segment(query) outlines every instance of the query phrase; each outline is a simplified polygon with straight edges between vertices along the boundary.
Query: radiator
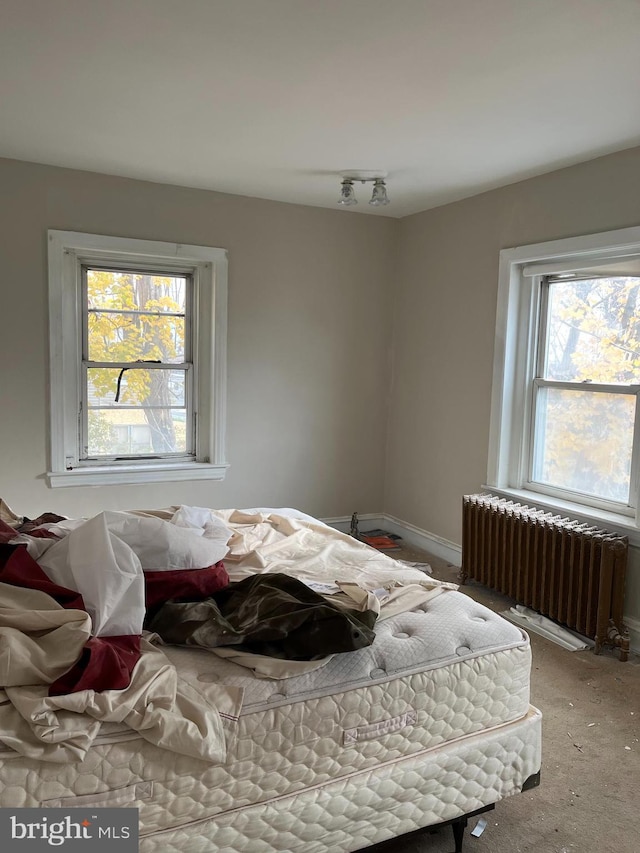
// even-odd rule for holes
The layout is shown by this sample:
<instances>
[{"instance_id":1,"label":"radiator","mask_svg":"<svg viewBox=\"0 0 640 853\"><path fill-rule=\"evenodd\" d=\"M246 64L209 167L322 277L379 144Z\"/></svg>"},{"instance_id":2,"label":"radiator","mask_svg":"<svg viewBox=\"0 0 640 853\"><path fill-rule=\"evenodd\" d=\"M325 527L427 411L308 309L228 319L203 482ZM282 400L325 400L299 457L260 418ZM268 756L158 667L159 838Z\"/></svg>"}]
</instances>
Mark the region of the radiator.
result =
<instances>
[{"instance_id":1,"label":"radiator","mask_svg":"<svg viewBox=\"0 0 640 853\"><path fill-rule=\"evenodd\" d=\"M623 622L624 588L628 551L628 538L541 510L491 495L477 494L463 497L462 584L468 579L475 580L504 594L569 628L595 641L594 653L599 653L604 643L619 646L621 660L628 660L629 637Z\"/></svg>"}]
</instances>

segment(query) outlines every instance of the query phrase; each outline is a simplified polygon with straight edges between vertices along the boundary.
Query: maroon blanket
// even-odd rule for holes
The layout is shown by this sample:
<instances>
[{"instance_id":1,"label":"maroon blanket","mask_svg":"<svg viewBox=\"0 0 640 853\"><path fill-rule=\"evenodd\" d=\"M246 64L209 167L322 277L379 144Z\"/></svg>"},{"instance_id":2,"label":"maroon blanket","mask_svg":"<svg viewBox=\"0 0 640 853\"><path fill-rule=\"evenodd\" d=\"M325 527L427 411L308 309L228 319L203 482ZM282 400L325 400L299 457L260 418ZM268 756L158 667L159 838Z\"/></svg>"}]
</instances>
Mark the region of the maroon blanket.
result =
<instances>
[{"instance_id":1,"label":"maroon blanket","mask_svg":"<svg viewBox=\"0 0 640 853\"><path fill-rule=\"evenodd\" d=\"M140 657L140 635L92 637L85 644L81 657L70 670L50 685L49 695L59 695L89 689L97 690L122 689L129 685L133 669ZM64 608L86 610L82 596L78 592L58 585L50 580L38 564L29 554L25 544L14 545L6 544L6 539L15 537L17 531L0 521L0 582L43 591ZM167 601L200 600L225 587L229 580L224 564L220 562L210 568L145 572L146 607L152 611Z\"/></svg>"}]
</instances>

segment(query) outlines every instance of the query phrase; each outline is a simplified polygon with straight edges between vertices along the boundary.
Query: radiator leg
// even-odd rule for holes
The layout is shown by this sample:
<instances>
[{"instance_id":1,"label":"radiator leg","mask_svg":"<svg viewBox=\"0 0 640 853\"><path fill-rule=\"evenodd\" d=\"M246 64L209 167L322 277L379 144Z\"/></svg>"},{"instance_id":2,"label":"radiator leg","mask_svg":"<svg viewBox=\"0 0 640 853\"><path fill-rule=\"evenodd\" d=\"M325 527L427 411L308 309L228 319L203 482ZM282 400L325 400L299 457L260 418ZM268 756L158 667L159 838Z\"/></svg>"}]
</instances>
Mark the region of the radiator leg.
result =
<instances>
[{"instance_id":1,"label":"radiator leg","mask_svg":"<svg viewBox=\"0 0 640 853\"><path fill-rule=\"evenodd\" d=\"M597 635L595 639L594 654L600 654L604 644L619 648L619 658L621 662L627 662L629 657L630 649L630 639L628 629L623 626L621 632L616 624L611 619L608 629L606 639Z\"/></svg>"},{"instance_id":2,"label":"radiator leg","mask_svg":"<svg viewBox=\"0 0 640 853\"><path fill-rule=\"evenodd\" d=\"M620 662L627 662L629 657L630 646L630 642L628 632L625 637L623 637L620 650Z\"/></svg>"},{"instance_id":3,"label":"radiator leg","mask_svg":"<svg viewBox=\"0 0 640 853\"><path fill-rule=\"evenodd\" d=\"M630 639L628 629L623 627L622 634L618 629L613 620L610 624L608 635L609 642L620 649L620 661L624 662L628 661L630 646Z\"/></svg>"}]
</instances>

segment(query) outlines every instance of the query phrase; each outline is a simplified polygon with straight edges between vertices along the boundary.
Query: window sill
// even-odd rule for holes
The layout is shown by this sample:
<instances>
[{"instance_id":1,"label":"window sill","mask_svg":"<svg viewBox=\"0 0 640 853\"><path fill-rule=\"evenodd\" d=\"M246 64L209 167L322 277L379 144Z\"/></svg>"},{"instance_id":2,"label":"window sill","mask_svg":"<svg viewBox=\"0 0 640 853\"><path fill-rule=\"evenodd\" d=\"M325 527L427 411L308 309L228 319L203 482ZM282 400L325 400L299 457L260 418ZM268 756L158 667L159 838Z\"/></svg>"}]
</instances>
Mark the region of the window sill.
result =
<instances>
[{"instance_id":1,"label":"window sill","mask_svg":"<svg viewBox=\"0 0 640 853\"><path fill-rule=\"evenodd\" d=\"M482 485L483 490L511 500L574 518L582 522L601 527L612 532L618 533L629 537L630 544L636 547L640 546L640 530L632 517L587 507L580 504L544 496L537 492L510 488L499 488L487 485Z\"/></svg>"},{"instance_id":2,"label":"window sill","mask_svg":"<svg viewBox=\"0 0 640 853\"><path fill-rule=\"evenodd\" d=\"M183 463L148 465L130 465L118 467L90 467L47 473L47 482L50 488L68 487L137 484L202 480L224 480L228 464L194 463Z\"/></svg>"}]
</instances>

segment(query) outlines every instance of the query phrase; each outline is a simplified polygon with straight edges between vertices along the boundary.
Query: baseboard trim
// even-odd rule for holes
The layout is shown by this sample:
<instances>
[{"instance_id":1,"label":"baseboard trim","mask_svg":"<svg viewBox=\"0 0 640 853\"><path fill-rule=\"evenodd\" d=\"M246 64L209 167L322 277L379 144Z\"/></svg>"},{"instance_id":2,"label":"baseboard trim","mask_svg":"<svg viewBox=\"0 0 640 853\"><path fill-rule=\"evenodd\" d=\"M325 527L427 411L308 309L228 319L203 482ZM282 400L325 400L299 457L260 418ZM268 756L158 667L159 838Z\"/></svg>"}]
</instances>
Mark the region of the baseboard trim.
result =
<instances>
[{"instance_id":1,"label":"baseboard trim","mask_svg":"<svg viewBox=\"0 0 640 853\"><path fill-rule=\"evenodd\" d=\"M349 533L351 525L351 516L343 516L339 517L324 518L319 520L345 533ZM383 517L378 514L373 514L358 514L358 520L361 531L364 529L363 524L371 529L383 522Z\"/></svg>"},{"instance_id":2,"label":"baseboard trim","mask_svg":"<svg viewBox=\"0 0 640 853\"><path fill-rule=\"evenodd\" d=\"M401 537L409 544L429 552L455 566L460 567L462 550L459 545L386 513L380 514L358 514L359 532L364 533L368 529L379 527ZM322 519L324 522L346 533L350 532L351 516Z\"/></svg>"}]
</instances>

